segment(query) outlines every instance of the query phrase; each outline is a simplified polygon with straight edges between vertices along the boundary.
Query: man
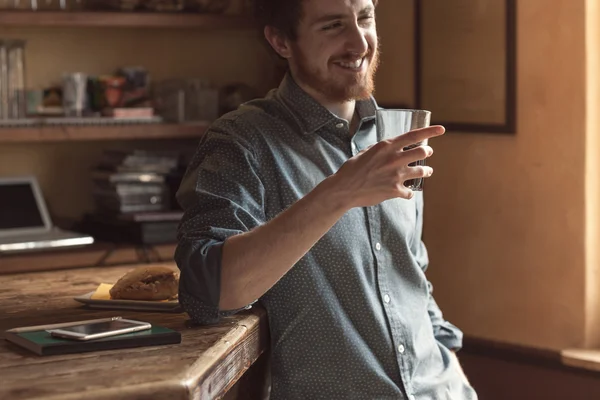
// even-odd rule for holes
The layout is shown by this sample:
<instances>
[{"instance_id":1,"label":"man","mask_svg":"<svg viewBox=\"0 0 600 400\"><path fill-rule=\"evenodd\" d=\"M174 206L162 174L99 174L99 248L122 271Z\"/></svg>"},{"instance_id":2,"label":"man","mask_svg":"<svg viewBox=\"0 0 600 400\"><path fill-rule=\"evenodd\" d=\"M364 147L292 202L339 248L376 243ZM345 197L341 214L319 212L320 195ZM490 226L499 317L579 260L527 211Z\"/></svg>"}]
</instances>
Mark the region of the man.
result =
<instances>
[{"instance_id":1,"label":"man","mask_svg":"<svg viewBox=\"0 0 600 400\"><path fill-rule=\"evenodd\" d=\"M375 143L375 102L371 95L379 56L375 17L376 0L258 0L257 14L263 22L265 38L279 55L288 61L289 72L279 87L263 99L251 101L215 122L201 141L177 196L185 210L176 257L181 272L180 302L192 318L199 323L211 323L228 314L248 307L257 299L267 310L271 331L272 399L477 399L453 353L461 347L462 332L443 319L424 273L429 259L421 239L423 199L402 184L409 179L427 177L434 171L429 167L410 167L412 162L429 157L433 151L427 145L404 151L403 147L444 133L440 126L415 131L393 140Z\"/></svg>"}]
</instances>

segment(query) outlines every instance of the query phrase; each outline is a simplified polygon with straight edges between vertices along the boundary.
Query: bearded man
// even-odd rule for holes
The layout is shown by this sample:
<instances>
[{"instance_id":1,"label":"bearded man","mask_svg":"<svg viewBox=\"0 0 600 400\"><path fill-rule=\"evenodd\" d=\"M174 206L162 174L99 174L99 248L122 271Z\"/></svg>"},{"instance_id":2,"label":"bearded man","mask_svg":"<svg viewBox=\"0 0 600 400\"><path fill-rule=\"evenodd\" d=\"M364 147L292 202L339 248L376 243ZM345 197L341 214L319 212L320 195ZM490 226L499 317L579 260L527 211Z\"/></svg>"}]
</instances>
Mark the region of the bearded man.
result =
<instances>
[{"instance_id":1,"label":"bearded man","mask_svg":"<svg viewBox=\"0 0 600 400\"><path fill-rule=\"evenodd\" d=\"M432 148L424 145L405 150L413 144L445 133L440 125L412 131L393 139L376 143L374 77L379 61L375 13L378 0L255 0L256 12L266 39L276 53L288 61L288 71L281 84L262 99L253 100L217 120L202 138L177 195L184 212L175 259L181 271L179 300L193 321L203 324L214 323L221 317L250 307L256 300L267 310L271 336L271 400L398 399L477 399L454 354L462 345L462 332L443 318L424 272L428 265L427 251L422 241L423 195L404 186L407 180L432 176L431 167L409 165L432 155Z\"/></svg>"}]
</instances>

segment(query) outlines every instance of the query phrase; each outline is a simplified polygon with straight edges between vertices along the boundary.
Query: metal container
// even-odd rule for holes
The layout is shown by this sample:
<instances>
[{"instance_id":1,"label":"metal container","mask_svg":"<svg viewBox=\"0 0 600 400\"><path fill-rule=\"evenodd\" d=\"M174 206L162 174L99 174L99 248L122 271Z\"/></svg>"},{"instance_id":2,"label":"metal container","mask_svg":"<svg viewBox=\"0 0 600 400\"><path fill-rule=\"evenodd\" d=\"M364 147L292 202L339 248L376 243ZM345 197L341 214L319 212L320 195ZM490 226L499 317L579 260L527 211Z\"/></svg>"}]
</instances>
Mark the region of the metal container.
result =
<instances>
[{"instance_id":1,"label":"metal container","mask_svg":"<svg viewBox=\"0 0 600 400\"><path fill-rule=\"evenodd\" d=\"M66 117L82 117L87 112L89 105L87 90L88 75L85 73L78 72L74 73L65 73L63 76L63 106Z\"/></svg>"}]
</instances>

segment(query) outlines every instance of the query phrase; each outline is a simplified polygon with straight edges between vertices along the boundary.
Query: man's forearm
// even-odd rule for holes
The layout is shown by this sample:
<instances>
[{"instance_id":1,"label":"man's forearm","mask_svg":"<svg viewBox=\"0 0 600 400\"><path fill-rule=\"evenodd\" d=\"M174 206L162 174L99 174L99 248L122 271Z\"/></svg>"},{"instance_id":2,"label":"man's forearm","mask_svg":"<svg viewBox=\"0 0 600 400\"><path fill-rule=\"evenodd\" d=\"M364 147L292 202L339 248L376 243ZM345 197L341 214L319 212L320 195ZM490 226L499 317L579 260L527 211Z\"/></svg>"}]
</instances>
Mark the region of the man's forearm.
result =
<instances>
[{"instance_id":1,"label":"man's forearm","mask_svg":"<svg viewBox=\"0 0 600 400\"><path fill-rule=\"evenodd\" d=\"M336 190L331 179L326 179L310 193L269 222L251 231L228 238L223 247L221 273L220 310L236 309L243 307L261 296L286 274L343 215L348 209L346 195Z\"/></svg>"}]
</instances>

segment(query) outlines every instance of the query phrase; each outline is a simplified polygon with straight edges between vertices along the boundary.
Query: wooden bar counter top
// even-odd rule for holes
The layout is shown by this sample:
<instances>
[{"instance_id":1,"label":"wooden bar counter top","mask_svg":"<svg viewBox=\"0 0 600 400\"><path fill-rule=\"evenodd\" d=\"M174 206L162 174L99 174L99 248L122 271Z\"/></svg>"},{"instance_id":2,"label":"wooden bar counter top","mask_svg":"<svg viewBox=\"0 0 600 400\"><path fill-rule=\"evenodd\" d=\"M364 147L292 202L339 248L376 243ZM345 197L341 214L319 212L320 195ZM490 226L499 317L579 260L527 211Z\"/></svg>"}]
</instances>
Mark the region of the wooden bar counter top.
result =
<instances>
[{"instance_id":1,"label":"wooden bar counter top","mask_svg":"<svg viewBox=\"0 0 600 400\"><path fill-rule=\"evenodd\" d=\"M4 331L15 327L59 323L117 316L145 321L179 331L182 335L182 344L145 347L51 356L39 356L5 340L0 340L0 399L12 400L29 399L61 400L100 399L220 399L268 347L268 331L266 314L263 309L255 307L251 310L223 319L220 323L210 326L190 326L188 314L89 309L72 298L93 291L101 283L113 283L135 266L102 267L4 275L0 275L0 336L4 339ZM176 268L172 262L165 264Z\"/></svg>"}]
</instances>

